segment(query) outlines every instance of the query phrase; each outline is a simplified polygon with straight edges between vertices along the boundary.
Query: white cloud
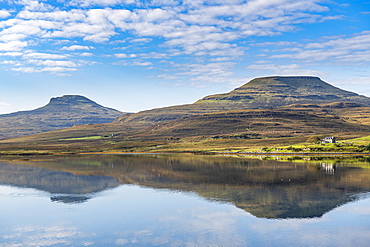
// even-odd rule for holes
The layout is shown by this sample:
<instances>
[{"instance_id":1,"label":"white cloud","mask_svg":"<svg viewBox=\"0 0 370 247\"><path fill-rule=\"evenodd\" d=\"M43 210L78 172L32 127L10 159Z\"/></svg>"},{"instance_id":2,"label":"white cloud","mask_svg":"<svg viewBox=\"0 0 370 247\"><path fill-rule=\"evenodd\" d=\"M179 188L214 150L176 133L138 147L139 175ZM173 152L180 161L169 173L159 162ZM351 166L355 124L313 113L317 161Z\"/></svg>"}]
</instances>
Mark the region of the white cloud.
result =
<instances>
[{"instance_id":1,"label":"white cloud","mask_svg":"<svg viewBox=\"0 0 370 247\"><path fill-rule=\"evenodd\" d=\"M72 9L68 11L57 9L38 1L28 0L23 0L18 3L26 6L25 10L18 13L16 22L3 31L12 34L18 34L48 38L66 38L70 39L80 37L86 41L99 42L106 42L119 33L115 30L119 28L123 32L132 31L138 36L130 42L148 42L153 39L147 36L166 38L166 45L182 48L187 55L202 49L213 50L217 47L218 50L228 49L231 45L226 43L249 35L267 35L276 34L293 29L293 23L309 17L317 19L319 15L301 14L308 11L320 12L328 9L312 1L279 0L271 1L253 0L246 3L242 1L212 2L205 4L201 1L196 2L150 1L147 9L141 9L140 1L128 0L74 0L69 3L73 5L87 7L97 5L107 6L119 4L132 4L138 8L131 11L126 9ZM163 4L173 8L164 8ZM16 40L20 40L26 38L22 36Z\"/></svg>"},{"instance_id":2,"label":"white cloud","mask_svg":"<svg viewBox=\"0 0 370 247\"><path fill-rule=\"evenodd\" d=\"M326 75L328 74L321 71L313 70L308 70L301 67L303 66L296 64L269 64L263 63L261 64L254 64L247 66L247 69L258 71L261 76L267 76L272 74L276 75L293 76L299 75L306 76L321 76L321 77Z\"/></svg>"},{"instance_id":3,"label":"white cloud","mask_svg":"<svg viewBox=\"0 0 370 247\"><path fill-rule=\"evenodd\" d=\"M0 56L9 56L14 57L21 56L24 54L21 52L7 52L3 53L0 53Z\"/></svg>"},{"instance_id":4,"label":"white cloud","mask_svg":"<svg viewBox=\"0 0 370 247\"><path fill-rule=\"evenodd\" d=\"M19 0L15 2L17 3L16 4L24 5L26 10L39 11L45 11L52 10L53 8L52 6L36 0Z\"/></svg>"},{"instance_id":5,"label":"white cloud","mask_svg":"<svg viewBox=\"0 0 370 247\"><path fill-rule=\"evenodd\" d=\"M11 15L8 11L4 10L0 10L0 18L6 18L10 16Z\"/></svg>"},{"instance_id":6,"label":"white cloud","mask_svg":"<svg viewBox=\"0 0 370 247\"><path fill-rule=\"evenodd\" d=\"M73 9L69 11L62 11L58 10L47 12L39 12L24 10L18 13L17 17L21 19L32 20L45 20L58 21L67 22L78 21L82 21L86 18L85 11L83 10Z\"/></svg>"},{"instance_id":7,"label":"white cloud","mask_svg":"<svg viewBox=\"0 0 370 247\"><path fill-rule=\"evenodd\" d=\"M47 67L43 68L27 67L19 67L15 68L12 68L13 71L21 72L26 73L33 73L48 72L57 73L64 72L77 71L79 70L75 68L59 67Z\"/></svg>"},{"instance_id":8,"label":"white cloud","mask_svg":"<svg viewBox=\"0 0 370 247\"><path fill-rule=\"evenodd\" d=\"M135 61L134 60L133 65L138 66L151 66L154 65L150 62L139 61Z\"/></svg>"},{"instance_id":9,"label":"white cloud","mask_svg":"<svg viewBox=\"0 0 370 247\"><path fill-rule=\"evenodd\" d=\"M244 59L249 45L259 46L251 38L258 36L274 36L295 30L302 23L317 23L330 19L344 18L338 15L328 16L325 12L329 10L322 1L312 0L222 0L194 0L190 1L160 0L143 1L135 0L83 0L61 1L54 5L53 1L19 0L15 3L21 5L22 9L11 18L0 22L0 50L6 54L10 52L24 52L22 58L37 66L44 66L50 70L69 69L79 66L74 61L60 61L70 59L75 56L93 57L90 52L63 54L63 51L88 51L94 48L91 43L102 43L95 47L112 45L119 40L126 40L128 54L121 52L108 57L118 59L139 57L145 59L171 59L176 56L190 56L189 63L184 65L181 72L177 67L175 77L189 76L188 81L231 81L235 65L230 66L227 61ZM324 61L328 59L336 59L341 62L369 61L369 34L365 32L350 38L331 39L299 46L294 42L280 41L281 46L294 46L294 49L274 51L267 55L272 59L295 59L315 61ZM124 61L119 63L131 66L156 66L153 61L136 61ZM0 10L0 18L10 18L14 10ZM300 68L285 67L284 71L311 72ZM202 74L197 73L194 64L198 65L204 70ZM67 41L78 45L66 45L62 47L60 41ZM49 54L53 50L59 50L62 54ZM217 64L227 64L221 70ZM204 61L211 62L208 66L204 66ZM35 52L25 52L27 47ZM268 42L260 46L269 46ZM24 71L32 71L29 67ZM40 67L33 70L39 72Z\"/></svg>"},{"instance_id":10,"label":"white cloud","mask_svg":"<svg viewBox=\"0 0 370 247\"><path fill-rule=\"evenodd\" d=\"M312 61L331 61L331 63L345 62L352 63L359 63L366 62L370 61L370 31L364 31L364 32L356 34L351 37L347 37L343 38L341 37L334 37L331 39L328 37L324 42L309 43L305 45L301 48L294 50L290 53L282 53L269 56L272 58L278 59L285 58L290 59Z\"/></svg>"},{"instance_id":11,"label":"white cloud","mask_svg":"<svg viewBox=\"0 0 370 247\"><path fill-rule=\"evenodd\" d=\"M138 5L140 4L140 0L74 0L70 1L70 4L74 6L86 7L95 6L111 6L121 4L134 4Z\"/></svg>"},{"instance_id":12,"label":"white cloud","mask_svg":"<svg viewBox=\"0 0 370 247\"><path fill-rule=\"evenodd\" d=\"M18 66L22 66L23 64L21 62L12 60L3 60L5 61L1 61L0 64L9 65Z\"/></svg>"},{"instance_id":13,"label":"white cloud","mask_svg":"<svg viewBox=\"0 0 370 247\"><path fill-rule=\"evenodd\" d=\"M165 74L161 74L157 76L158 78L168 80L176 80L180 79L180 77L173 75Z\"/></svg>"},{"instance_id":14,"label":"white cloud","mask_svg":"<svg viewBox=\"0 0 370 247\"><path fill-rule=\"evenodd\" d=\"M140 66L147 67L151 68L151 67L153 64L151 62L139 60L122 60L120 61L119 61L113 64L115 64L115 65L132 66Z\"/></svg>"},{"instance_id":15,"label":"white cloud","mask_svg":"<svg viewBox=\"0 0 370 247\"><path fill-rule=\"evenodd\" d=\"M182 68L187 71L181 73L181 74L188 75L194 75L198 76L206 74L210 75L221 76L230 76L232 73L228 71L231 67L235 66L235 63L231 62L224 62L222 63L215 63L199 64L195 64L187 65L186 68ZM177 65L181 67L183 66L181 65Z\"/></svg>"},{"instance_id":16,"label":"white cloud","mask_svg":"<svg viewBox=\"0 0 370 247\"><path fill-rule=\"evenodd\" d=\"M28 63L37 65L38 66L55 67L76 67L80 66L71 61L52 60L51 60L29 60Z\"/></svg>"},{"instance_id":17,"label":"white cloud","mask_svg":"<svg viewBox=\"0 0 370 247\"><path fill-rule=\"evenodd\" d=\"M210 62L206 63L179 64L169 63L167 67L170 72L166 73L159 74L157 77L161 79L170 80L186 81L188 83L190 82L192 86L199 87L204 87L210 83L223 83L234 84L239 85L245 81L244 79L236 75L233 71L235 67L236 63L232 62Z\"/></svg>"},{"instance_id":18,"label":"white cloud","mask_svg":"<svg viewBox=\"0 0 370 247\"><path fill-rule=\"evenodd\" d=\"M0 40L1 41L6 42L15 41L19 41L27 37L27 35L23 34L16 34L12 33L14 34L5 34L1 35Z\"/></svg>"},{"instance_id":19,"label":"white cloud","mask_svg":"<svg viewBox=\"0 0 370 247\"><path fill-rule=\"evenodd\" d=\"M78 63L67 59L71 59L69 55L60 54L42 53L27 51L28 52L13 55L18 55L22 60L13 60L14 67L10 69L13 71L25 73L34 73L47 72L54 73L59 75L60 72L69 72L78 71L77 67L81 66L88 63L81 61Z\"/></svg>"},{"instance_id":20,"label":"white cloud","mask_svg":"<svg viewBox=\"0 0 370 247\"><path fill-rule=\"evenodd\" d=\"M1 37L2 35L13 34L21 34L29 36L30 35L40 34L41 33L41 29L39 25L38 25L41 21L40 22L39 20L37 24L36 21L26 21L28 22L19 21L17 24L13 25L12 26L2 30L0 33Z\"/></svg>"},{"instance_id":21,"label":"white cloud","mask_svg":"<svg viewBox=\"0 0 370 247\"><path fill-rule=\"evenodd\" d=\"M42 69L41 68L40 72L58 72L73 71L78 71L78 69L74 68L58 67L46 67Z\"/></svg>"},{"instance_id":22,"label":"white cloud","mask_svg":"<svg viewBox=\"0 0 370 247\"><path fill-rule=\"evenodd\" d=\"M269 42L257 43L253 43L252 46L297 46L300 44L297 42L282 41L278 41L276 42Z\"/></svg>"},{"instance_id":23,"label":"white cloud","mask_svg":"<svg viewBox=\"0 0 370 247\"><path fill-rule=\"evenodd\" d=\"M128 54L122 53L118 53L113 55L118 58L133 58L138 57L134 54Z\"/></svg>"},{"instance_id":24,"label":"white cloud","mask_svg":"<svg viewBox=\"0 0 370 247\"><path fill-rule=\"evenodd\" d=\"M89 50L94 48L90 46L89 46L74 45L70 46L66 47L68 46L66 46L60 49L63 50L73 51L76 50Z\"/></svg>"},{"instance_id":25,"label":"white cloud","mask_svg":"<svg viewBox=\"0 0 370 247\"><path fill-rule=\"evenodd\" d=\"M31 52L23 55L24 58L31 59L64 59L68 58L68 55L58 54L43 53L35 52Z\"/></svg>"},{"instance_id":26,"label":"white cloud","mask_svg":"<svg viewBox=\"0 0 370 247\"><path fill-rule=\"evenodd\" d=\"M78 37L82 37L86 41L90 41L98 43L108 41L110 37L118 34L113 30L114 28L108 24L104 23L100 24L80 23L69 23L61 28L61 30L52 31L48 33L45 37L56 38L70 38L70 39Z\"/></svg>"},{"instance_id":27,"label":"white cloud","mask_svg":"<svg viewBox=\"0 0 370 247\"><path fill-rule=\"evenodd\" d=\"M140 57L147 59L159 59L168 58L169 56L169 55L165 53L151 52L150 53L144 54L140 54Z\"/></svg>"},{"instance_id":28,"label":"white cloud","mask_svg":"<svg viewBox=\"0 0 370 247\"><path fill-rule=\"evenodd\" d=\"M15 67L17 68L12 68L12 71L27 73L33 73L38 72L36 68L32 67Z\"/></svg>"},{"instance_id":29,"label":"white cloud","mask_svg":"<svg viewBox=\"0 0 370 247\"><path fill-rule=\"evenodd\" d=\"M95 55L92 53L85 52L78 55L85 57L90 57Z\"/></svg>"},{"instance_id":30,"label":"white cloud","mask_svg":"<svg viewBox=\"0 0 370 247\"><path fill-rule=\"evenodd\" d=\"M216 57L218 58L213 58L208 61L213 62L220 62L229 61L233 59L234 58L228 57Z\"/></svg>"},{"instance_id":31,"label":"white cloud","mask_svg":"<svg viewBox=\"0 0 370 247\"><path fill-rule=\"evenodd\" d=\"M152 41L152 39L148 38L141 38L137 39L133 39L129 41L132 43L146 43Z\"/></svg>"},{"instance_id":32,"label":"white cloud","mask_svg":"<svg viewBox=\"0 0 370 247\"><path fill-rule=\"evenodd\" d=\"M23 49L24 47L28 46L28 42L24 41L11 41L9 42L0 42L0 51L19 51Z\"/></svg>"}]
</instances>

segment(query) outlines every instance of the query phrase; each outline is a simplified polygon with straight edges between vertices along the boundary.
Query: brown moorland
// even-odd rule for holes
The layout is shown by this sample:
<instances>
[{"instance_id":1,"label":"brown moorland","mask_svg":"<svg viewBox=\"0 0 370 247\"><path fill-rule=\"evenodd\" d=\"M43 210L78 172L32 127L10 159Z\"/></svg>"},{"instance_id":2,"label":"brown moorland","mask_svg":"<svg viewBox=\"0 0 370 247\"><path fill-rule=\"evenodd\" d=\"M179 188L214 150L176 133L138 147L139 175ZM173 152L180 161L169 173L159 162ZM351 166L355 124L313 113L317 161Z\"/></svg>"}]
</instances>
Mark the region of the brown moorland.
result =
<instances>
[{"instance_id":1,"label":"brown moorland","mask_svg":"<svg viewBox=\"0 0 370 247\"><path fill-rule=\"evenodd\" d=\"M290 145L304 142L311 136L336 136L340 139L359 137L370 135L370 98L336 88L322 81L316 77L268 77L255 79L243 86L227 94L209 96L202 99L193 104L163 108L123 115L113 122L106 124L81 125L66 129L47 132L31 136L22 137L0 141L0 148L5 154L14 151L27 153L31 151L54 152L116 151L121 152L186 151L200 151L257 148L278 145Z\"/></svg>"}]
</instances>

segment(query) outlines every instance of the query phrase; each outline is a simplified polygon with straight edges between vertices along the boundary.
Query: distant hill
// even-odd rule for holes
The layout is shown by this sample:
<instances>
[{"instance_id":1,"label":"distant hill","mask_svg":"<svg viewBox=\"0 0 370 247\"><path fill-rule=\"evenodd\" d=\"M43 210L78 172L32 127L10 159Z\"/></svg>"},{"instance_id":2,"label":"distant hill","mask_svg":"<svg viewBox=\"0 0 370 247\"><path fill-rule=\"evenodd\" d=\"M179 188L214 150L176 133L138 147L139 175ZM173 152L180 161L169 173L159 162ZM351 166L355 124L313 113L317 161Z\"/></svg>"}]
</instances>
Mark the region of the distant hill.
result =
<instances>
[{"instance_id":1,"label":"distant hill","mask_svg":"<svg viewBox=\"0 0 370 247\"><path fill-rule=\"evenodd\" d=\"M7 114L0 115L0 139L35 134L51 130L67 128L75 125L109 123L113 121L123 113L117 110L102 106L91 100L83 96L77 95L63 95L65 96L52 98L48 104L35 110L23 111Z\"/></svg>"},{"instance_id":2,"label":"distant hill","mask_svg":"<svg viewBox=\"0 0 370 247\"><path fill-rule=\"evenodd\" d=\"M301 76L297 77L282 77L276 76L274 77L269 77L257 78L238 88L228 93L216 95L208 96L197 102L197 104L218 102L223 103L238 103L249 109L272 108L293 104L319 104L331 102L351 102L361 104L365 106L370 106L370 98L337 88L323 81L317 77L305 77Z\"/></svg>"},{"instance_id":3,"label":"distant hill","mask_svg":"<svg viewBox=\"0 0 370 247\"><path fill-rule=\"evenodd\" d=\"M337 88L323 81L317 77L298 76L294 77L284 77L276 76L270 77L256 78L242 86L228 93L208 96L191 104L162 108L145 111L130 115L124 115L116 120L117 123L127 123L129 124L140 123L140 125L150 125L156 122L160 122L177 119L186 116L222 111L237 110L274 108L296 104L324 104L338 102L351 102L361 106L370 106L370 98Z\"/></svg>"},{"instance_id":4,"label":"distant hill","mask_svg":"<svg viewBox=\"0 0 370 247\"><path fill-rule=\"evenodd\" d=\"M168 147L181 150L202 150L206 147L219 148L229 148L233 146L240 148L258 146L266 147L274 144L302 143L312 136L343 135L352 136L368 136L370 132L370 98L337 88L315 77L267 77L256 79L228 93L208 96L192 104L155 109L131 114L123 114L111 123L105 124L81 125L66 129L47 132L36 135L5 140L0 141L0 149L4 152L15 150L38 150L74 152L104 150L143 151L164 150ZM64 101L59 100L52 104L61 105L58 109L64 108ZM43 122L36 115L35 126ZM53 110L47 113L50 121ZM84 121L75 121L74 124L84 124ZM26 121L31 122L25 118L22 126L26 127ZM58 123L55 118L50 123ZM61 129L61 125L52 127ZM73 123L73 117L63 119L70 119ZM45 113L45 108L40 110Z\"/></svg>"}]
</instances>

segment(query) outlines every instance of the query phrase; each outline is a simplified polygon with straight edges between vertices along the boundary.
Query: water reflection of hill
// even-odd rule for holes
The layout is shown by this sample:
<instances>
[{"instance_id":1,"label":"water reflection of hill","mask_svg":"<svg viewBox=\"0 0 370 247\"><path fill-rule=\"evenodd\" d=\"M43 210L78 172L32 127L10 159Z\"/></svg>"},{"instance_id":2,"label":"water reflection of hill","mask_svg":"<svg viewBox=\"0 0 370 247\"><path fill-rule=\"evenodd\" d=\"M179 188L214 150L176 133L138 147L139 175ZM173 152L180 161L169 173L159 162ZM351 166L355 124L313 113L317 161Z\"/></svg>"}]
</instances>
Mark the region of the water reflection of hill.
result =
<instances>
[{"instance_id":1,"label":"water reflection of hill","mask_svg":"<svg viewBox=\"0 0 370 247\"><path fill-rule=\"evenodd\" d=\"M60 201L69 203L86 202L89 198L88 194L101 191L106 189L115 187L119 185L116 179L106 176L89 176L75 175L68 172L56 171L34 166L28 166L13 164L14 165L0 163L0 184L21 187L33 188L49 192L53 194L69 194L67 195L56 195L51 197L51 201Z\"/></svg>"},{"instance_id":2,"label":"water reflection of hill","mask_svg":"<svg viewBox=\"0 0 370 247\"><path fill-rule=\"evenodd\" d=\"M87 175L93 178L104 176L114 177L122 184L138 184L155 188L163 188L184 191L193 191L206 198L215 200L228 201L258 217L271 218L301 218L318 217L338 206L357 199L356 195L370 191L370 169L362 169L344 162L329 165L321 163L303 164L252 159L244 159L187 155L183 156L175 155L114 155L110 156L85 156L58 160L54 162L22 162L23 165L33 165L59 171L71 172L77 177L83 177ZM100 188L108 187L106 180L101 180ZM61 197L61 201L70 199Z\"/></svg>"}]
</instances>

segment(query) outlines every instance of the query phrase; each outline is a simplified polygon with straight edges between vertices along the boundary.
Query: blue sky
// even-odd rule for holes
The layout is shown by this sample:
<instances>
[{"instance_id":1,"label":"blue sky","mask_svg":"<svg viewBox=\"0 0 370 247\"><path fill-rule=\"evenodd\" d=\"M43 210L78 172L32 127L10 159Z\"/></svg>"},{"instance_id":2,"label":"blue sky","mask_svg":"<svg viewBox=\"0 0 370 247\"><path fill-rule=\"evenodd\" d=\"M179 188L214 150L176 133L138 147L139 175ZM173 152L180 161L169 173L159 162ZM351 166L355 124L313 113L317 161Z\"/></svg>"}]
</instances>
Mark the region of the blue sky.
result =
<instances>
[{"instance_id":1,"label":"blue sky","mask_svg":"<svg viewBox=\"0 0 370 247\"><path fill-rule=\"evenodd\" d=\"M46 104L50 98L67 94L78 94L83 95L103 105L127 112L133 112L160 107L190 103L210 94L227 92L244 84L255 77L278 75L317 75L327 82L344 89L370 96L370 1L299 0L138 0L56 0L52 1L22 0L0 0L0 114L36 108Z\"/></svg>"}]
</instances>

